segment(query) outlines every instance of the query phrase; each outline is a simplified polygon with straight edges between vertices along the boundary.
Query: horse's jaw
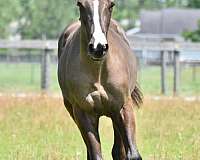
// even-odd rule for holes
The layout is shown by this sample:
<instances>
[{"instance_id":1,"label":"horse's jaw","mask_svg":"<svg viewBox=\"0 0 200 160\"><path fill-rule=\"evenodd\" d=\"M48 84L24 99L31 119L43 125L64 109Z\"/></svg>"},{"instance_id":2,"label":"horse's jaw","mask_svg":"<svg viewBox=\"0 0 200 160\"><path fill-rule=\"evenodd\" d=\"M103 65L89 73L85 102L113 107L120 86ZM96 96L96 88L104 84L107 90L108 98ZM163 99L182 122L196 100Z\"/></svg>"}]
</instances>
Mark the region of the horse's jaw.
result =
<instances>
[{"instance_id":1,"label":"horse's jaw","mask_svg":"<svg viewBox=\"0 0 200 160\"><path fill-rule=\"evenodd\" d=\"M92 55L89 53L88 56L92 61L97 62L101 62L105 60L106 56L105 54L103 57L96 57Z\"/></svg>"}]
</instances>

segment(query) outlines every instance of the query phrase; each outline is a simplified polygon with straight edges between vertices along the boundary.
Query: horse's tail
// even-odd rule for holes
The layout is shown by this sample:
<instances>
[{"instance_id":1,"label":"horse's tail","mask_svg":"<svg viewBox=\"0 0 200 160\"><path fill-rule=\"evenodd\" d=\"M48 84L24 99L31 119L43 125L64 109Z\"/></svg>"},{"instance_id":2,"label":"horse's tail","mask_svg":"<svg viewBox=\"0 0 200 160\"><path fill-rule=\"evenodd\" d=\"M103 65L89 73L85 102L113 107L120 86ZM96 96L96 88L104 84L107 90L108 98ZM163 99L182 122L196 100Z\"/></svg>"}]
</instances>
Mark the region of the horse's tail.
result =
<instances>
[{"instance_id":1,"label":"horse's tail","mask_svg":"<svg viewBox=\"0 0 200 160\"><path fill-rule=\"evenodd\" d=\"M136 104L139 108L143 102L143 95L140 89L138 84L136 84L136 85L132 93L131 92L131 96L133 100L133 101L135 104L135 106Z\"/></svg>"}]
</instances>

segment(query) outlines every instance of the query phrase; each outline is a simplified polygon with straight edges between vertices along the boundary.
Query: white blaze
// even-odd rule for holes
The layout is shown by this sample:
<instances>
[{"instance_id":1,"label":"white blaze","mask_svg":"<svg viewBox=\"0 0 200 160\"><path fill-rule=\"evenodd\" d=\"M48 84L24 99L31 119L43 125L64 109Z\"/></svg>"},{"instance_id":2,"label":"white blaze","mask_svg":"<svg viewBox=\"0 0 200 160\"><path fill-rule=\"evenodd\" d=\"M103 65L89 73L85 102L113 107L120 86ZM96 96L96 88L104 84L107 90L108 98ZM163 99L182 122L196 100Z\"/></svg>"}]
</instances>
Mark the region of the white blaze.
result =
<instances>
[{"instance_id":1,"label":"white blaze","mask_svg":"<svg viewBox=\"0 0 200 160\"><path fill-rule=\"evenodd\" d=\"M93 17L94 25L94 31L93 35L94 41L94 48L96 48L98 44L99 43L103 45L108 43L107 42L105 35L102 31L101 25L100 25L99 10L99 0L95 0L93 1L94 9L94 13Z\"/></svg>"}]
</instances>

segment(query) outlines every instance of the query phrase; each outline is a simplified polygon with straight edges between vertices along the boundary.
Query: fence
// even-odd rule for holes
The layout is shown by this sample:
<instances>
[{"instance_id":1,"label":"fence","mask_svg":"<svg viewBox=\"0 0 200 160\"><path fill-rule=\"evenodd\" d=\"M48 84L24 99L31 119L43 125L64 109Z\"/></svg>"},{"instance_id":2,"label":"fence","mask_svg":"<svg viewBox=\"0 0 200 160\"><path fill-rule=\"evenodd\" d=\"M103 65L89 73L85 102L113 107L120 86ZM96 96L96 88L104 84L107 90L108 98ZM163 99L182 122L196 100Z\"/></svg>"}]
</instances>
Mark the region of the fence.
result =
<instances>
[{"instance_id":1,"label":"fence","mask_svg":"<svg viewBox=\"0 0 200 160\"><path fill-rule=\"evenodd\" d=\"M49 67L50 61L50 55L51 51L57 49L57 41L49 40L31 40L15 41L0 40L0 48L3 49L25 49L42 50L43 52L41 59L41 89L46 91L47 90L49 89L50 83L50 65Z\"/></svg>"},{"instance_id":2,"label":"fence","mask_svg":"<svg viewBox=\"0 0 200 160\"><path fill-rule=\"evenodd\" d=\"M138 51L139 50L143 52L147 52L147 53L151 51L159 52L161 55L161 62L159 63L161 67L161 92L162 94L166 94L166 86L167 77L166 79L167 65L167 55L169 55L174 58L172 60L173 72L173 93L174 95L178 95L179 94L180 82L180 52L184 51L189 49L190 51L199 52L200 54L200 44L198 43L190 43L182 42L178 43L174 42L138 42L131 39L131 37L129 37L129 39L131 43L132 50ZM184 61L185 63L189 63L197 65L199 65L200 63L199 64L200 61Z\"/></svg>"},{"instance_id":3,"label":"fence","mask_svg":"<svg viewBox=\"0 0 200 160\"><path fill-rule=\"evenodd\" d=\"M130 36L129 38L131 47L136 52L143 53L154 52L158 52L161 56L161 61L158 63L161 67L161 92L162 94L166 94L166 83L167 79L166 77L167 67L169 62L167 61L167 57L169 54L172 58L173 57L171 62L173 67L173 91L174 95L178 95L179 93L180 81L180 52L189 48L190 50L195 51L200 51L200 44L196 43L197 44L191 43L185 43L163 42L145 42L133 41ZM41 59L41 81L41 89L44 90L48 90L50 85L50 66L49 68L51 52L54 50L57 50L57 41L51 40L47 40L43 41L39 40L34 40L12 41L0 40L0 49L26 49L39 50L43 52L42 56L40 57ZM189 63L195 64L199 64L199 62L194 62L190 61Z\"/></svg>"}]
</instances>

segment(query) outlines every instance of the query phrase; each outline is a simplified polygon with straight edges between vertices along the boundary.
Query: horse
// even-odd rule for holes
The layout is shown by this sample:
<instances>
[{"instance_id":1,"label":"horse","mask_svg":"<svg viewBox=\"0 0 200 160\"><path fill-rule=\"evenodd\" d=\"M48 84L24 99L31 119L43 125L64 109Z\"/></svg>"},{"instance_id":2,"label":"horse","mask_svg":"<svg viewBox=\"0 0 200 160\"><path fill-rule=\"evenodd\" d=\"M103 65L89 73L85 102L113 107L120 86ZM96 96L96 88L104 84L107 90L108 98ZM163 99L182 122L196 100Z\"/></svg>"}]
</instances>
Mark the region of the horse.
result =
<instances>
[{"instance_id":1,"label":"horse","mask_svg":"<svg viewBox=\"0 0 200 160\"><path fill-rule=\"evenodd\" d=\"M80 17L78 21L76 21L65 28L58 41L58 80L62 93L64 104L70 115L79 129L87 149L87 160L102 160L101 145L98 128L99 124L99 118L102 116L107 116L112 120L114 135L114 144L112 150L112 156L114 160L142 160L136 144L134 107L139 106L142 102L142 94L137 83L137 67L135 55L133 54L124 31L116 21L111 18L112 11L115 4L112 0L76 0L80 13Z\"/></svg>"}]
</instances>

